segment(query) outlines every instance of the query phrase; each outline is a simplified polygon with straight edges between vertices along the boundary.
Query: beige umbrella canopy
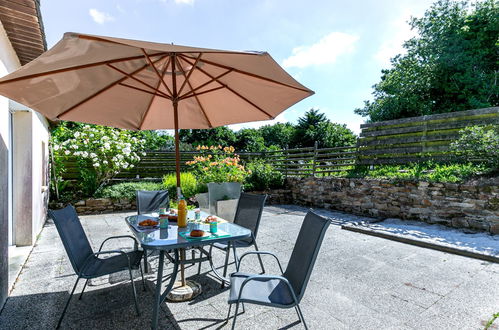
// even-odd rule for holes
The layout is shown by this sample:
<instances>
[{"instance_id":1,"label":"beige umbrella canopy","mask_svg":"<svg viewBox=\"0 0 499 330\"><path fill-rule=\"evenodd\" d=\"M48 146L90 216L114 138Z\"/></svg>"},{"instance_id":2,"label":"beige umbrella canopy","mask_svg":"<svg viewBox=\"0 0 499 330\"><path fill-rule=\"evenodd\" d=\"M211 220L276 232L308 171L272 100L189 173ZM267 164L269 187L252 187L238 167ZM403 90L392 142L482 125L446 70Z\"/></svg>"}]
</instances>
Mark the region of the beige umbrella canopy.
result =
<instances>
[{"instance_id":1,"label":"beige umbrella canopy","mask_svg":"<svg viewBox=\"0 0 499 330\"><path fill-rule=\"evenodd\" d=\"M193 129L208 128L231 124L272 119L295 103L314 93L299 83L286 72L265 52L243 52L207 49L75 33L66 33L61 41L39 57L16 71L0 79L0 93L39 112L52 120L66 120L104 125L133 130L175 129L177 160L177 186L180 186L179 176L180 166L178 150L178 129Z\"/></svg>"}]
</instances>

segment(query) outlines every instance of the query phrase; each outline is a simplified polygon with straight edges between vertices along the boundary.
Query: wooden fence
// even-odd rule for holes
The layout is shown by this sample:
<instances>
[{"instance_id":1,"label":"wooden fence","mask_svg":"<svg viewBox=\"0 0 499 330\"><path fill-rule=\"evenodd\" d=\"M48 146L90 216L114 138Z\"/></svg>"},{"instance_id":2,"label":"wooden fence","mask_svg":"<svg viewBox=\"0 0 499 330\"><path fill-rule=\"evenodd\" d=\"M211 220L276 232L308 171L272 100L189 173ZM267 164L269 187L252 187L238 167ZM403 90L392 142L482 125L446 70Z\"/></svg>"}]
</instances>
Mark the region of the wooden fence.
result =
<instances>
[{"instance_id":1,"label":"wooden fence","mask_svg":"<svg viewBox=\"0 0 499 330\"><path fill-rule=\"evenodd\" d=\"M258 159L261 159L272 165L286 175L295 176L306 176L313 175L322 176L343 170L355 164L355 146L347 146L349 147L330 148L320 149L315 147L291 149L254 153L238 153L243 162L247 162ZM115 180L150 179L158 179L166 174L175 172L175 153L171 151L149 151L134 168L121 171L120 173L115 176ZM63 162L65 170L61 177L66 180L74 180L79 178L79 170L77 161L75 157L65 157ZM192 160L195 155L199 155L198 151L181 151L181 170L188 168L186 162Z\"/></svg>"},{"instance_id":2,"label":"wooden fence","mask_svg":"<svg viewBox=\"0 0 499 330\"><path fill-rule=\"evenodd\" d=\"M357 164L364 165L389 164L402 164L432 159L438 161L448 160L452 155L449 147L450 143L458 137L459 130L467 126L478 125L499 125L499 107L489 108L419 117L365 124L361 125L362 130L356 146L351 146L332 148L323 148L311 147L252 153L238 153L244 162L248 162L254 159L262 159L272 165L287 176L326 176L336 172L344 171ZM115 178L116 180L149 179L157 180L166 174L175 172L175 153L171 151L149 151L134 168L122 171ZM64 164L66 171L63 175L63 179L72 180L79 178L78 166L75 157L65 157ZM193 159L193 155L199 155L198 151L181 151L181 168L186 169L186 162Z\"/></svg>"},{"instance_id":3,"label":"wooden fence","mask_svg":"<svg viewBox=\"0 0 499 330\"><path fill-rule=\"evenodd\" d=\"M452 158L450 143L457 138L461 129L468 126L479 125L499 125L499 107L480 109L432 115L365 124L361 125L362 131L358 140L358 158L357 163L370 165L381 164L402 164L432 159L438 161L443 161Z\"/></svg>"}]
</instances>

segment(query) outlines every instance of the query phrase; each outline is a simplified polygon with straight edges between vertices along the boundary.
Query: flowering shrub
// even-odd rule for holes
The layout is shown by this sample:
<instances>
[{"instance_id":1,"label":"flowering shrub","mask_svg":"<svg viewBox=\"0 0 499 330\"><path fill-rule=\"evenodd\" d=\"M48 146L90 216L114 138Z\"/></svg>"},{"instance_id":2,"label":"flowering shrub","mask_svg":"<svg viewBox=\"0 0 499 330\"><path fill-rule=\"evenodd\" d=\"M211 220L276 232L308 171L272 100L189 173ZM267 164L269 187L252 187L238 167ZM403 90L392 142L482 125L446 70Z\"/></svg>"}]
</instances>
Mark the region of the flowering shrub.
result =
<instances>
[{"instance_id":1,"label":"flowering shrub","mask_svg":"<svg viewBox=\"0 0 499 330\"><path fill-rule=\"evenodd\" d=\"M466 160L480 161L486 164L492 168L499 168L499 126L495 125L495 126L484 127L478 126L471 126L460 130L460 137L455 141L451 145L452 150L459 156L465 157Z\"/></svg>"},{"instance_id":2,"label":"flowering shrub","mask_svg":"<svg viewBox=\"0 0 499 330\"><path fill-rule=\"evenodd\" d=\"M88 196L92 194L100 187L107 183L111 178L122 170L132 168L140 159L145 153L141 151L145 141L134 136L135 132L108 127L95 125L77 125L75 128L69 129L62 124L52 132L52 149L56 159L75 156L82 180L81 185L82 193ZM55 168L56 185L60 174L64 169L59 161Z\"/></svg>"},{"instance_id":3,"label":"flowering shrub","mask_svg":"<svg viewBox=\"0 0 499 330\"><path fill-rule=\"evenodd\" d=\"M251 171L245 169L243 165L240 164L240 159L238 155L234 153L234 147L224 147L220 146L199 146L195 149L201 152L201 156L194 156L194 160L185 163L191 167L191 168L200 183L208 183L213 182L217 183L228 182L236 182L243 183L245 179L251 172Z\"/></svg>"}]
</instances>

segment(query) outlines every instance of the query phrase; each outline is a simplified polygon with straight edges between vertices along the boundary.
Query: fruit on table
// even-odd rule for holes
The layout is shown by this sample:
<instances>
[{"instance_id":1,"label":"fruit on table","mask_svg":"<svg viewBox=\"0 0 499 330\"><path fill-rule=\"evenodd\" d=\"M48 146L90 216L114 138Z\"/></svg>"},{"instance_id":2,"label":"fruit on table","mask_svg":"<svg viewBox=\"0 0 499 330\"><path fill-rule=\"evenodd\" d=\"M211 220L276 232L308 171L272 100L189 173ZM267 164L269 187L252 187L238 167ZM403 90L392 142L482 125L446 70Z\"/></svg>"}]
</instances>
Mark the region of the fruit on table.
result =
<instances>
[{"instance_id":1,"label":"fruit on table","mask_svg":"<svg viewBox=\"0 0 499 330\"><path fill-rule=\"evenodd\" d=\"M212 215L208 216L205 220L204 219L205 223L215 222L219 222L218 218L215 216Z\"/></svg>"},{"instance_id":2,"label":"fruit on table","mask_svg":"<svg viewBox=\"0 0 499 330\"><path fill-rule=\"evenodd\" d=\"M158 225L158 222L154 220L150 219L145 219L147 220L144 220L140 222L139 223L140 226L154 226Z\"/></svg>"},{"instance_id":3,"label":"fruit on table","mask_svg":"<svg viewBox=\"0 0 499 330\"><path fill-rule=\"evenodd\" d=\"M200 237L204 236L204 231L202 230L195 229L190 232L190 236L193 237Z\"/></svg>"}]
</instances>

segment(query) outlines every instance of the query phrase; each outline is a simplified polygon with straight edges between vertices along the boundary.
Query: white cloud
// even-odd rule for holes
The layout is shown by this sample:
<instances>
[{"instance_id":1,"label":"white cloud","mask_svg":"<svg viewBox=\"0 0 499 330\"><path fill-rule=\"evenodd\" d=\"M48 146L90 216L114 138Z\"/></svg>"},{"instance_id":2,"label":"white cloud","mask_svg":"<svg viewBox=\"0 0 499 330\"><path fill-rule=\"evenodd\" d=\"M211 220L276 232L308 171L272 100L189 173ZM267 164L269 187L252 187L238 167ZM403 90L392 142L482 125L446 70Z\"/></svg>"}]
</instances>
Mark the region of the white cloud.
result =
<instances>
[{"instance_id":1,"label":"white cloud","mask_svg":"<svg viewBox=\"0 0 499 330\"><path fill-rule=\"evenodd\" d=\"M287 58L283 62L283 66L287 68L292 67L304 68L310 66L328 64L334 63L339 56L353 52L355 44L359 38L357 35L339 32L332 32L321 39L316 43L309 46L301 46L297 47L292 50L293 55Z\"/></svg>"},{"instance_id":2,"label":"white cloud","mask_svg":"<svg viewBox=\"0 0 499 330\"><path fill-rule=\"evenodd\" d=\"M193 5L195 0L174 0L172 1L176 4L182 4ZM170 0L160 0L161 2L165 3Z\"/></svg>"},{"instance_id":3,"label":"white cloud","mask_svg":"<svg viewBox=\"0 0 499 330\"><path fill-rule=\"evenodd\" d=\"M374 59L380 63L384 67L390 66L390 59L399 54L404 54L407 52L403 47L403 43L408 40L417 35L417 32L411 29L408 23L411 15L407 10L404 14L400 15L400 18L389 23L390 28L389 30L393 33L389 36L385 37L385 41L381 45L378 50L374 55Z\"/></svg>"},{"instance_id":4,"label":"white cloud","mask_svg":"<svg viewBox=\"0 0 499 330\"><path fill-rule=\"evenodd\" d=\"M228 125L229 128L235 131L237 131L244 128L253 128L255 129L265 125L272 125L278 123L285 123L289 121L285 118L285 113L280 113L276 118L272 120L262 121L258 121L245 123Z\"/></svg>"},{"instance_id":5,"label":"white cloud","mask_svg":"<svg viewBox=\"0 0 499 330\"><path fill-rule=\"evenodd\" d=\"M89 13L92 18L95 22L99 24L103 24L107 22L113 21L116 19L107 13L103 12L102 12L94 8L93 8L89 10Z\"/></svg>"}]
</instances>

